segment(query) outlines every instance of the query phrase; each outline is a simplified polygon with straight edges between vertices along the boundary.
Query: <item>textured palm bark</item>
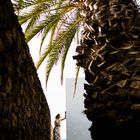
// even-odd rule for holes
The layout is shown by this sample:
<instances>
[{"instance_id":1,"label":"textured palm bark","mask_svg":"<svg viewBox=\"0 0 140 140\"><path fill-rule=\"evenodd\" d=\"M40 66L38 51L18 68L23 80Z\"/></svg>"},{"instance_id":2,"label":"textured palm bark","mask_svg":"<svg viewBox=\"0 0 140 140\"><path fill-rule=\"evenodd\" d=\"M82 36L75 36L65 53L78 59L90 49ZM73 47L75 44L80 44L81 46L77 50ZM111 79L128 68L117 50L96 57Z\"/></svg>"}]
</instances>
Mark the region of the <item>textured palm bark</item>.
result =
<instances>
[{"instance_id":1,"label":"textured palm bark","mask_svg":"<svg viewBox=\"0 0 140 140\"><path fill-rule=\"evenodd\" d=\"M14 11L10 0L0 0L0 140L50 140L50 113L48 105L44 94L43 93L39 79L27 45L24 38L22 31L17 18L14 14Z\"/></svg>"},{"instance_id":2,"label":"textured palm bark","mask_svg":"<svg viewBox=\"0 0 140 140\"><path fill-rule=\"evenodd\" d=\"M94 1L88 0L83 1L83 6L80 10L82 11L81 15L84 19L84 28L81 43L77 48L78 55L73 58L77 60L77 65L83 67L85 71L85 78L88 83L89 84L85 84L85 88L86 92L84 95L85 99L84 103L86 108L85 113L90 121L92 121L92 125L90 128L91 136L93 140L100 140L104 139L111 140L140 140L140 73L140 14L138 8L133 0L98 0Z\"/></svg>"}]
</instances>

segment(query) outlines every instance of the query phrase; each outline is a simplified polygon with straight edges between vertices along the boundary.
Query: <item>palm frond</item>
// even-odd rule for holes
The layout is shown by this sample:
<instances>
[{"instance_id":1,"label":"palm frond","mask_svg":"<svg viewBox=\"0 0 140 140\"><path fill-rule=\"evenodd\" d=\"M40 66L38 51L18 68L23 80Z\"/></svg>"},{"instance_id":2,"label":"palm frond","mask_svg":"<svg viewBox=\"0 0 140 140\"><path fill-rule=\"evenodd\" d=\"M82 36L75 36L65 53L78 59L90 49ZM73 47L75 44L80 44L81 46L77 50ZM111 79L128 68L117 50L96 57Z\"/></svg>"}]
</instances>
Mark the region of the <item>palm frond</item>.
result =
<instances>
[{"instance_id":1,"label":"palm frond","mask_svg":"<svg viewBox=\"0 0 140 140\"><path fill-rule=\"evenodd\" d=\"M59 23L61 18L62 18L62 16L67 12L65 11L57 13L56 14L49 17L50 19L48 22L47 26L43 28L45 29L43 31L42 35L43 33L41 40L40 47L40 51L41 53L42 46L47 35L51 28L52 30L52 27L54 31L52 32L55 33L56 27L58 25L58 21ZM51 38L53 39L52 36Z\"/></svg>"},{"instance_id":2,"label":"palm frond","mask_svg":"<svg viewBox=\"0 0 140 140\"><path fill-rule=\"evenodd\" d=\"M48 3L46 0L39 0L30 2L24 1L26 0L21 0L17 2L17 0L14 0L14 3L16 11L16 12L20 13L18 14L19 16L19 21L21 25L29 20L34 21L32 20L37 18L35 17L41 17L42 19L42 15L46 13L48 16L49 14L51 6L52 7L54 7L54 1L53 3L51 2ZM55 9L54 10L55 12Z\"/></svg>"},{"instance_id":3,"label":"palm frond","mask_svg":"<svg viewBox=\"0 0 140 140\"><path fill-rule=\"evenodd\" d=\"M62 13L56 13L58 14L48 16L45 20L41 21L43 22L41 23L40 24L35 26L31 28L30 29L29 31L28 29L25 35L26 35L27 43L29 41L36 35L40 32L42 32L44 29L45 33L44 31L44 38L43 36L41 44L43 44L45 38L45 34L47 37L48 32L50 31L53 26L53 25L58 24L56 23L60 20L61 16Z\"/></svg>"},{"instance_id":4,"label":"palm frond","mask_svg":"<svg viewBox=\"0 0 140 140\"><path fill-rule=\"evenodd\" d=\"M73 97L74 97L76 93L77 83L80 70L80 66L76 66L76 75L75 79L74 90Z\"/></svg>"},{"instance_id":5,"label":"palm frond","mask_svg":"<svg viewBox=\"0 0 140 140\"><path fill-rule=\"evenodd\" d=\"M28 33L28 30L32 29L32 27L36 24L38 20L40 15L38 16L37 16L31 19L30 20L27 26L26 25L25 33L25 35L27 31Z\"/></svg>"},{"instance_id":6,"label":"palm frond","mask_svg":"<svg viewBox=\"0 0 140 140\"><path fill-rule=\"evenodd\" d=\"M66 35L65 37L67 38L64 40L64 44L65 46L64 51L62 56L61 67L61 84L63 84L63 80L64 70L66 57L71 44L73 39L74 39L74 37L78 29L79 24L81 20L81 19L78 15L77 17L69 26L68 28L67 26Z\"/></svg>"},{"instance_id":7,"label":"palm frond","mask_svg":"<svg viewBox=\"0 0 140 140\"><path fill-rule=\"evenodd\" d=\"M47 84L50 73L54 65L55 64L56 64L59 59L59 57L64 46L63 47L62 36L61 34L52 44L52 47L50 48L52 48L49 54L48 55L48 59L46 69L46 86L47 88Z\"/></svg>"},{"instance_id":8,"label":"palm frond","mask_svg":"<svg viewBox=\"0 0 140 140\"><path fill-rule=\"evenodd\" d=\"M66 58L70 47L72 41L75 35L76 31L77 30L73 30L72 32L71 30L71 33L69 37L69 39L68 37L66 41L65 42L65 46L62 58L61 65L61 84L63 84L63 80L64 70Z\"/></svg>"},{"instance_id":9,"label":"palm frond","mask_svg":"<svg viewBox=\"0 0 140 140\"><path fill-rule=\"evenodd\" d=\"M25 17L21 15L18 15L18 18L19 22L21 25L27 22L30 18L28 17L29 16Z\"/></svg>"},{"instance_id":10,"label":"palm frond","mask_svg":"<svg viewBox=\"0 0 140 140\"><path fill-rule=\"evenodd\" d=\"M50 40L49 46L48 44L44 52L42 53L40 58L36 65L36 69L40 69L39 68L42 63L47 57L49 53L50 53L53 48L52 40Z\"/></svg>"},{"instance_id":11,"label":"palm frond","mask_svg":"<svg viewBox=\"0 0 140 140\"><path fill-rule=\"evenodd\" d=\"M67 47L68 49L72 41L72 37L76 31L74 31L76 27L76 26L81 19L79 19L79 21L78 19L76 23L75 21L75 25L73 25L69 26L69 27L66 31L62 31L62 32L58 34L57 38L56 38L51 45L50 43L48 48L47 46L47 54L45 50L45 52L41 57L38 63L37 67L38 69L42 61L48 56L48 58L46 70L46 84L47 86L48 79L53 66L58 62L59 58L63 51L64 50L68 50L64 48L66 48ZM64 66L65 59L67 52L68 51L65 51L62 63ZM69 38L70 36L69 36L72 32L73 29L73 35L72 35L71 34L71 39L68 41L68 36ZM62 67L62 72L63 70L63 65ZM48 50L50 50L49 54L48 51ZM67 44L66 42L67 40L68 42Z\"/></svg>"},{"instance_id":12,"label":"palm frond","mask_svg":"<svg viewBox=\"0 0 140 140\"><path fill-rule=\"evenodd\" d=\"M45 28L47 23L46 24L46 20L44 21L35 27L34 28L34 29L28 31L25 35L26 41L28 42L40 32Z\"/></svg>"},{"instance_id":13,"label":"palm frond","mask_svg":"<svg viewBox=\"0 0 140 140\"><path fill-rule=\"evenodd\" d=\"M25 9L27 8L31 8L40 4L45 4L45 5L49 4L53 4L54 2L54 0L29 0L31 1L27 0L12 0L13 5L15 9L15 10L20 12Z\"/></svg>"},{"instance_id":14,"label":"palm frond","mask_svg":"<svg viewBox=\"0 0 140 140\"><path fill-rule=\"evenodd\" d=\"M44 60L47 58L46 71L46 84L47 86L48 79L51 71L54 65L58 62L59 58L61 58L61 83L63 82L64 68L67 55L69 49L72 41L75 36L76 33L79 25L82 19L78 16L77 12L78 10L77 5L73 5L75 4L69 0L18 0L12 0L15 1L15 7L20 10L19 11L19 20L20 24L26 24L25 35L27 43L28 42L37 35L41 34L40 51L41 56L40 57L39 61L37 63L36 68L38 69ZM44 52L41 54L44 43L48 36L49 33L49 43L48 45L48 41Z\"/></svg>"},{"instance_id":15,"label":"palm frond","mask_svg":"<svg viewBox=\"0 0 140 140\"><path fill-rule=\"evenodd\" d=\"M31 40L37 33L41 32L43 28L45 29L44 36L42 39L42 41L41 45L42 45L45 38L45 34L46 36L50 30L53 26L55 24L63 18L65 14L69 12L69 10L70 10L68 6L66 7L64 9L64 7L60 10L58 10L60 11L53 14L49 14L48 17L47 15L44 21L40 21L42 22L38 25L34 25L36 22L38 18L37 15L32 17L26 29L26 35L25 33L27 40L27 42ZM21 20L21 18L18 19L22 21L22 23L25 22L27 22L28 19L30 19L30 14L26 17L25 15L25 19L23 16ZM44 25L46 24L46 26ZM45 24L44 23L45 21Z\"/></svg>"},{"instance_id":16,"label":"palm frond","mask_svg":"<svg viewBox=\"0 0 140 140\"><path fill-rule=\"evenodd\" d=\"M48 33L49 33L50 28L48 28L48 26L46 28L44 28L43 33L42 32L41 43L40 43L40 49L39 49L39 53L41 55L41 50L42 50L42 48L44 41ZM53 46L51 45L53 40L53 36L54 36L57 27L57 22L55 24L53 24L51 29L50 42L49 44L50 44L50 46ZM47 29L46 29L47 28Z\"/></svg>"},{"instance_id":17,"label":"palm frond","mask_svg":"<svg viewBox=\"0 0 140 140\"><path fill-rule=\"evenodd\" d=\"M30 22L33 21L31 22L36 21L40 21L36 19L41 19L44 12L49 6L43 3L38 3L34 5L30 7L31 6L26 7L28 8L23 10L22 8L19 18L19 21L21 25L26 22L29 21L29 23L27 24L29 24L28 27L31 27L29 25L31 24L32 25Z\"/></svg>"},{"instance_id":18,"label":"palm frond","mask_svg":"<svg viewBox=\"0 0 140 140\"><path fill-rule=\"evenodd\" d=\"M50 61L50 62L54 61L53 64L57 61L58 56L60 53L62 49L62 47L64 47L62 42L63 42L62 38L66 35L63 33L61 34L59 34L56 39L52 41L52 37L50 40L50 42L47 46L45 50L42 54L36 66L37 70L38 69L44 60L49 54L49 58L50 60L48 60L48 64L49 62ZM52 57L55 56L54 58ZM54 59L51 59L52 58Z\"/></svg>"},{"instance_id":19,"label":"palm frond","mask_svg":"<svg viewBox=\"0 0 140 140\"><path fill-rule=\"evenodd\" d=\"M19 12L25 8L29 7L30 6L34 5L34 1L30 0L31 1L21 0L12 0L12 1L15 11L19 13Z\"/></svg>"},{"instance_id":20,"label":"palm frond","mask_svg":"<svg viewBox=\"0 0 140 140\"><path fill-rule=\"evenodd\" d=\"M29 18L30 17L31 17L25 31L25 35L27 31L31 29L32 29L33 26L37 24L40 18L42 18L42 14L44 11L43 12L44 8L45 10L44 5L47 9L47 5L46 7L44 3L41 3L37 5L32 9L34 10L29 11L31 12L27 14ZM26 18L26 13L25 16Z\"/></svg>"},{"instance_id":21,"label":"palm frond","mask_svg":"<svg viewBox=\"0 0 140 140\"><path fill-rule=\"evenodd\" d=\"M36 21L31 19L39 19L40 18L40 14L38 13L34 14L34 15L33 17L32 13L25 13L24 15L20 15L18 16L19 22L22 26L24 23L27 23L29 24L31 20L32 21ZM28 22L29 22L29 23L28 23Z\"/></svg>"}]
</instances>

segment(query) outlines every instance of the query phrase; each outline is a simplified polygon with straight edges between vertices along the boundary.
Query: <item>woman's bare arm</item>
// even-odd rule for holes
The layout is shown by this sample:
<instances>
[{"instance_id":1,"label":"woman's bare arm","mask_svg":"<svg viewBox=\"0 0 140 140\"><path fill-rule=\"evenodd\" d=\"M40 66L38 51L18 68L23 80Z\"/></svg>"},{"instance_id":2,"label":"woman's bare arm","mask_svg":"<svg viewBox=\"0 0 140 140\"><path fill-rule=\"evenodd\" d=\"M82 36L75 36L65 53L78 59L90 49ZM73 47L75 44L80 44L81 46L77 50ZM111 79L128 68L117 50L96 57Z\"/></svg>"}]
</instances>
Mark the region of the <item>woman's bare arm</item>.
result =
<instances>
[{"instance_id":1,"label":"woman's bare arm","mask_svg":"<svg viewBox=\"0 0 140 140\"><path fill-rule=\"evenodd\" d=\"M62 119L60 120L62 121L66 119L66 111L65 113L65 117Z\"/></svg>"}]
</instances>

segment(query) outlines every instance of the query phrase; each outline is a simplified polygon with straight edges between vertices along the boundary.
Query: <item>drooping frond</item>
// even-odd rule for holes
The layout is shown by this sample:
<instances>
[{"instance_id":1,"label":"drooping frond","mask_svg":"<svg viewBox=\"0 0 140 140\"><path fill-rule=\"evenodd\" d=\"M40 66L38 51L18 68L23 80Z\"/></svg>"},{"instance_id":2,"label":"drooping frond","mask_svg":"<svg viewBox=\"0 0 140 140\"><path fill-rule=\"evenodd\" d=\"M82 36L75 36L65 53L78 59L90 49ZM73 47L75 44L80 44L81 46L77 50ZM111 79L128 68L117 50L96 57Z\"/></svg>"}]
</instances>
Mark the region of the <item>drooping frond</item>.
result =
<instances>
[{"instance_id":1,"label":"drooping frond","mask_svg":"<svg viewBox=\"0 0 140 140\"><path fill-rule=\"evenodd\" d=\"M46 28L44 28L43 32L42 32L41 43L40 43L40 50L39 50L39 53L41 56L42 46L43 46L44 41L46 39L46 37L48 35L50 29L46 27ZM52 29L51 29L50 41L49 44L52 44L52 41L53 41L53 37L55 33L55 30L56 30L58 22L56 22L55 24L52 25ZM47 28L47 29L46 28ZM48 30L47 30L48 29ZM51 46L51 45L50 46Z\"/></svg>"},{"instance_id":2,"label":"drooping frond","mask_svg":"<svg viewBox=\"0 0 140 140\"><path fill-rule=\"evenodd\" d=\"M63 49L64 49L64 45L63 42L64 44L63 40L65 40L66 36L65 32L64 32L62 33L60 34L62 35L58 35L58 36L51 45L52 45L51 50L48 55L48 57L46 69L46 84L47 86L48 79L53 66L55 66L53 65L57 63L57 61L58 61Z\"/></svg>"},{"instance_id":3,"label":"drooping frond","mask_svg":"<svg viewBox=\"0 0 140 140\"><path fill-rule=\"evenodd\" d=\"M34 29L29 31L25 34L26 40L28 42L40 32L45 28L47 23L45 22L47 21L41 21L43 22L38 25L39 26L34 27Z\"/></svg>"},{"instance_id":4,"label":"drooping frond","mask_svg":"<svg viewBox=\"0 0 140 140\"><path fill-rule=\"evenodd\" d=\"M60 5L56 7L57 3L53 5L51 5L55 8L50 8L50 5L47 5L43 3L39 4L36 6L34 8L30 13L30 15L33 15L29 22L27 28L26 26L26 31L31 30L34 26L35 25L36 27L37 23L36 22L40 20L41 22L43 18L45 20L46 20L52 17L56 18L55 19L51 19L54 21L51 22L51 20L49 21L51 25L52 22L53 24L53 22L58 20L59 21L61 20L61 16L62 18L64 14L68 12L67 10L69 10L69 3L65 4L67 5L62 5L62 6L61 8L61 4L59 1L58 5ZM47 25L48 27L48 28L50 27L51 29L51 26ZM29 18L29 14L27 14L28 16ZM26 15L25 16L26 18ZM26 35L26 32L25 33Z\"/></svg>"},{"instance_id":5,"label":"drooping frond","mask_svg":"<svg viewBox=\"0 0 140 140\"><path fill-rule=\"evenodd\" d=\"M82 19L77 13L79 13L80 2L76 2L69 0L31 0L29 3L28 0L13 0L14 2L14 6L19 16L18 16L20 24L24 24L25 26L25 33L26 41L28 42L37 35L41 35L40 48L40 55L41 53L40 59L36 66L38 70L39 67L45 59L47 60L46 73L46 83L47 83L52 67L56 64L60 57L61 59L61 82L62 84L65 63L66 57L72 41L75 36L75 35L78 30L80 23ZM42 53L44 46L46 47L45 51Z\"/></svg>"},{"instance_id":6,"label":"drooping frond","mask_svg":"<svg viewBox=\"0 0 140 140\"><path fill-rule=\"evenodd\" d=\"M62 58L61 65L61 85L63 82L63 77L64 73L63 75L64 72L65 62L68 51L70 47L72 41L74 37L75 36L78 29L77 26L79 26L79 24L81 20L82 19L78 16L75 20L76 21L73 21L69 27L68 29L67 27L67 31L68 35L67 33L67 38L64 43L65 46Z\"/></svg>"},{"instance_id":7,"label":"drooping frond","mask_svg":"<svg viewBox=\"0 0 140 140\"><path fill-rule=\"evenodd\" d=\"M42 34L41 42L40 47L40 52L42 47L42 46L46 37L50 30L51 29L55 27L53 26L57 26L57 24L60 28L60 26L64 26L64 24L67 24L67 19L63 19L61 18L65 16L64 15L68 12L67 10L69 9L62 9L64 10L59 12L54 15L50 16L50 19L47 26L45 27L44 28ZM59 34L58 28L55 28L55 29L55 31L56 29ZM66 21L65 22L65 23L62 22Z\"/></svg>"},{"instance_id":8,"label":"drooping frond","mask_svg":"<svg viewBox=\"0 0 140 140\"><path fill-rule=\"evenodd\" d=\"M40 58L36 65L37 70L38 69L42 63L47 57L53 48L54 43L53 45L52 42L53 44L53 37L55 30L55 26L54 29L52 29L50 37L49 44L48 43L45 49L46 50L42 52L44 53L42 53ZM41 49L40 52L41 54Z\"/></svg>"},{"instance_id":9,"label":"drooping frond","mask_svg":"<svg viewBox=\"0 0 140 140\"><path fill-rule=\"evenodd\" d=\"M76 73L75 82L74 89L73 98L75 96L77 84L79 74L80 70L80 66L76 66Z\"/></svg>"},{"instance_id":10,"label":"drooping frond","mask_svg":"<svg viewBox=\"0 0 140 140\"><path fill-rule=\"evenodd\" d=\"M53 25L57 24L57 23L60 19L58 15L53 15L44 20L38 25L37 25L32 28L31 27L29 31L28 29L25 35L26 35L27 42L31 40L33 37L39 33L43 32L44 36L41 41L43 45L44 40L48 33L51 29L53 26Z\"/></svg>"},{"instance_id":11,"label":"drooping frond","mask_svg":"<svg viewBox=\"0 0 140 140\"><path fill-rule=\"evenodd\" d=\"M57 34L56 39L51 42L50 40L50 44L47 47L43 54L42 54L40 59L37 64L37 68L39 68L39 67L44 60L46 58L47 58L47 62L46 77L46 83L47 83L50 73L51 70L54 65L55 64L56 64L59 59L60 56L62 58L61 69L61 78L63 77L63 73L65 61L67 54L68 51L71 43L74 37L76 32L77 26L79 23L81 19L79 18L78 18L69 25L68 26L65 30L62 31Z\"/></svg>"},{"instance_id":12,"label":"drooping frond","mask_svg":"<svg viewBox=\"0 0 140 140\"><path fill-rule=\"evenodd\" d=\"M48 8L44 3L40 3L42 4L39 4L33 8L34 9L30 12L31 13L24 16L26 17L27 15L29 22L28 20L28 24L26 28L25 33L25 35L28 30L32 30L35 24L35 26L36 26L40 18L42 18L42 14L45 10L43 9Z\"/></svg>"},{"instance_id":13,"label":"drooping frond","mask_svg":"<svg viewBox=\"0 0 140 140\"><path fill-rule=\"evenodd\" d=\"M45 6L49 5L50 8L50 5L54 4L55 2L56 4L56 0L12 0L13 5L16 12L21 12L23 10L27 11L25 9L34 7L39 5L42 4L47 5Z\"/></svg>"},{"instance_id":14,"label":"drooping frond","mask_svg":"<svg viewBox=\"0 0 140 140\"><path fill-rule=\"evenodd\" d=\"M17 11L15 12L19 12L25 8L26 8L30 6L34 5L35 1L31 0L30 1L26 0L12 0L13 5L15 10Z\"/></svg>"}]
</instances>

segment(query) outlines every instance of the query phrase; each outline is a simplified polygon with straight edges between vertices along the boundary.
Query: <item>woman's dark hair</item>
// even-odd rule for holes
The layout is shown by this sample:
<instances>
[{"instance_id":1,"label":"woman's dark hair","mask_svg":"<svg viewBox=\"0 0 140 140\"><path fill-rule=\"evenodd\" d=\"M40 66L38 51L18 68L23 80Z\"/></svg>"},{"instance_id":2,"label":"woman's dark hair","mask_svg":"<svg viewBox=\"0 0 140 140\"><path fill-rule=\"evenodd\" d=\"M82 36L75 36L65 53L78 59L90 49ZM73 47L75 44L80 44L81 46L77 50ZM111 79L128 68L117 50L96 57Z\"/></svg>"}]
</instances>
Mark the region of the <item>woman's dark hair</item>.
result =
<instances>
[{"instance_id":1,"label":"woman's dark hair","mask_svg":"<svg viewBox=\"0 0 140 140\"><path fill-rule=\"evenodd\" d=\"M60 118L60 114L57 114L55 118L57 119Z\"/></svg>"}]
</instances>

